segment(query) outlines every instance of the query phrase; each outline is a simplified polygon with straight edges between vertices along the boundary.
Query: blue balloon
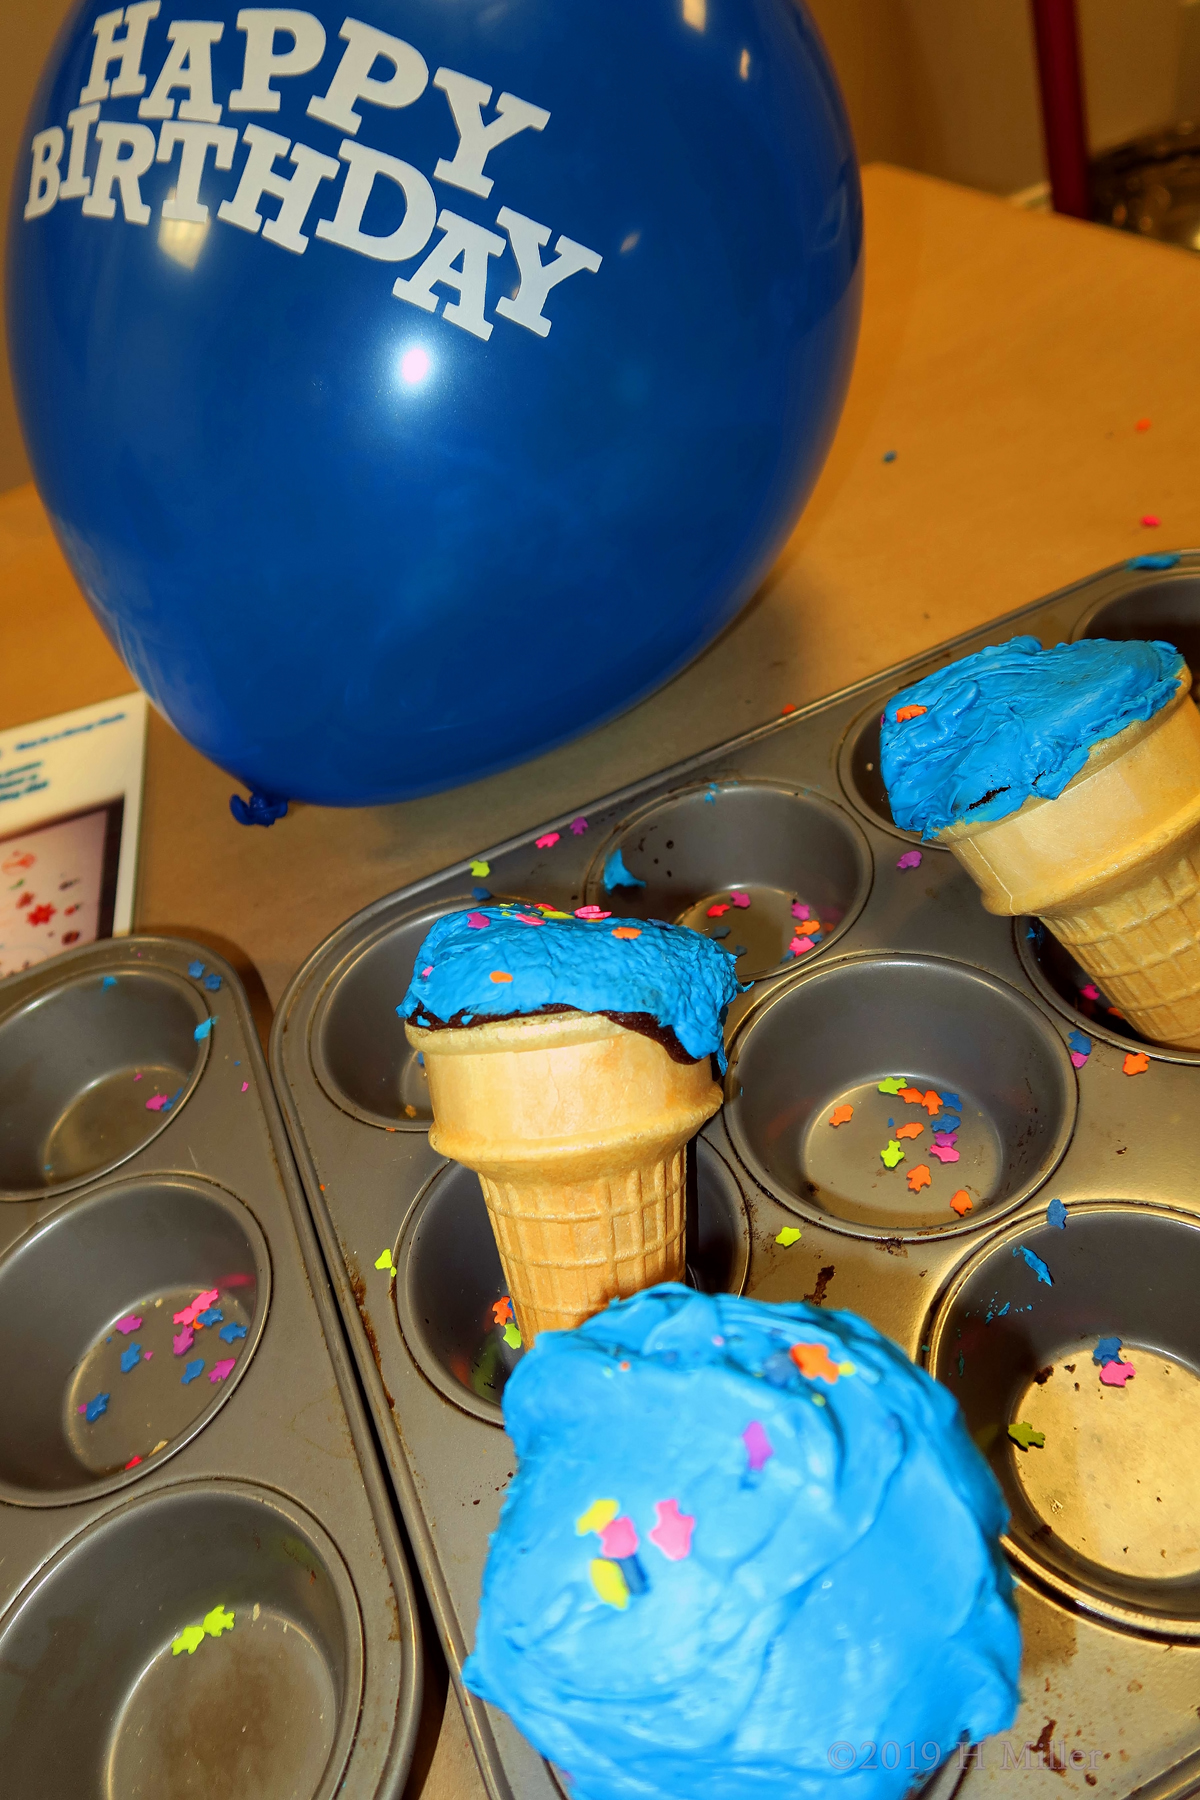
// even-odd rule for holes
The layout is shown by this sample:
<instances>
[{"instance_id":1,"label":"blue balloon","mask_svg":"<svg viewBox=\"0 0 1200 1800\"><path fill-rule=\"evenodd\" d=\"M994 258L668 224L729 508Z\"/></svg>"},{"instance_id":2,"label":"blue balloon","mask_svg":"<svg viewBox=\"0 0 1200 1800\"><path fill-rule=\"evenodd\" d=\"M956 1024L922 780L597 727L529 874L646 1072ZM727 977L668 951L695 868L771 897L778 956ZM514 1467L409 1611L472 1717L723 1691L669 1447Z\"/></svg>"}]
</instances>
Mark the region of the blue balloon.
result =
<instances>
[{"instance_id":1,"label":"blue balloon","mask_svg":"<svg viewBox=\"0 0 1200 1800\"><path fill-rule=\"evenodd\" d=\"M789 0L361 0L353 17L321 0L299 10L145 0L114 10L95 0L68 21L34 100L15 185L8 243L9 338L18 402L36 480L70 564L106 631L150 697L194 745L261 794L343 805L394 800L466 781L560 743L623 709L679 670L731 620L766 571L818 476L853 362L861 289L862 203L851 136L829 61L807 13Z\"/></svg>"}]
</instances>

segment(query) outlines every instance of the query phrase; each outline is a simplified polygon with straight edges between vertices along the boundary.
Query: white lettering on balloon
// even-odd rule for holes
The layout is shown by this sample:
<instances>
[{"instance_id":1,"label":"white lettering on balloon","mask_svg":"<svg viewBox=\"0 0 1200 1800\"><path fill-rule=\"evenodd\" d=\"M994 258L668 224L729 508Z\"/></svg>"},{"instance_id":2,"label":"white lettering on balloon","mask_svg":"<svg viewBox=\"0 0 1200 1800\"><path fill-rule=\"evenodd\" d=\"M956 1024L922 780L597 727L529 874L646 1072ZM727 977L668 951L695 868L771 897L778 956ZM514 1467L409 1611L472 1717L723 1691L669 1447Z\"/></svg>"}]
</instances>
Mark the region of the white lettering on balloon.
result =
<instances>
[{"instance_id":1,"label":"white lettering on balloon","mask_svg":"<svg viewBox=\"0 0 1200 1800\"><path fill-rule=\"evenodd\" d=\"M314 13L290 8L242 8L235 27L245 40L240 80L222 103L213 93L212 50L225 34L221 21L175 18L155 28L162 60L151 88L142 66L162 0L139 0L96 18L90 75L66 121L33 134L25 221L41 220L61 202L79 199L86 218L146 226L152 214L139 185L153 163L178 162L178 179L161 206L164 230L209 224L211 200L218 219L297 255L305 252L312 237L373 261L396 264L424 259L391 287L394 296L486 342L499 318L544 339L552 325L543 308L552 291L575 274L600 271L601 254L504 204L494 222L506 236L437 203L434 181L487 201L497 178L487 169L494 152L523 132L545 132L550 112L506 91L493 102L491 85L443 66L432 77L419 48L348 15L338 34L345 48L306 108L308 116L343 133L336 158L256 124L221 126L222 112L279 113L281 80L312 74L326 58L326 30ZM430 86L443 93L459 141L452 157L439 156L431 174L356 139L372 108L395 110L431 101ZM362 229L373 194L390 189L404 200L401 221L389 232ZM518 284L487 312L489 265L511 250ZM335 210L304 229L323 185L342 179ZM210 192L214 175L231 173L239 145L245 153L232 195ZM141 122L101 115L101 103L135 99ZM265 198L277 208L273 217L258 210ZM61 169L69 134L66 174Z\"/></svg>"}]
</instances>

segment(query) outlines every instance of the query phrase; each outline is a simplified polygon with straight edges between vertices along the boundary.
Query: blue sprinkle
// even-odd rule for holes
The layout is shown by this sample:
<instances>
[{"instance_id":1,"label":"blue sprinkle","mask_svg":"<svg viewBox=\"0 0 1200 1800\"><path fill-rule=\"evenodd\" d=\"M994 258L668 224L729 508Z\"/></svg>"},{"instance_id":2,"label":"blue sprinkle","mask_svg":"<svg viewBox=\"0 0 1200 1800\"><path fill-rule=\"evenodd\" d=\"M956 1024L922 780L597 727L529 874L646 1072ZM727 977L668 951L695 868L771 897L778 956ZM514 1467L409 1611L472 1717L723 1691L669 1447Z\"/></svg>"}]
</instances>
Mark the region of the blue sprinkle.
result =
<instances>
[{"instance_id":1,"label":"blue sprinkle","mask_svg":"<svg viewBox=\"0 0 1200 1800\"><path fill-rule=\"evenodd\" d=\"M728 937L732 929L728 926L716 926L710 929L709 935L715 939L723 939Z\"/></svg>"},{"instance_id":2,"label":"blue sprinkle","mask_svg":"<svg viewBox=\"0 0 1200 1800\"><path fill-rule=\"evenodd\" d=\"M212 1030L213 1023L213 1019L210 1017L195 1027L194 1034L194 1039L199 1042L209 1037Z\"/></svg>"},{"instance_id":3,"label":"blue sprinkle","mask_svg":"<svg viewBox=\"0 0 1200 1800\"><path fill-rule=\"evenodd\" d=\"M1122 1348L1122 1339L1118 1336L1106 1336L1100 1338L1093 1353L1093 1362L1098 1365L1104 1366L1121 1360Z\"/></svg>"},{"instance_id":4,"label":"blue sprinkle","mask_svg":"<svg viewBox=\"0 0 1200 1800\"><path fill-rule=\"evenodd\" d=\"M889 1117L888 1121L888 1125L889 1129L894 1129L894 1118Z\"/></svg>"},{"instance_id":5,"label":"blue sprinkle","mask_svg":"<svg viewBox=\"0 0 1200 1800\"><path fill-rule=\"evenodd\" d=\"M1136 556L1127 560L1126 567L1131 570L1161 571L1173 568L1180 562L1180 553L1154 553Z\"/></svg>"},{"instance_id":6,"label":"blue sprinkle","mask_svg":"<svg viewBox=\"0 0 1200 1800\"><path fill-rule=\"evenodd\" d=\"M424 1068L424 1056L422 1052L417 1052L417 1062L418 1066Z\"/></svg>"},{"instance_id":7,"label":"blue sprinkle","mask_svg":"<svg viewBox=\"0 0 1200 1800\"><path fill-rule=\"evenodd\" d=\"M109 975L102 978L102 988L109 988L116 985L116 977Z\"/></svg>"},{"instance_id":8,"label":"blue sprinkle","mask_svg":"<svg viewBox=\"0 0 1200 1800\"><path fill-rule=\"evenodd\" d=\"M1027 930L1026 935L1027 939L1036 941L1039 934L1035 927Z\"/></svg>"},{"instance_id":9,"label":"blue sprinkle","mask_svg":"<svg viewBox=\"0 0 1200 1800\"><path fill-rule=\"evenodd\" d=\"M472 888L472 898L480 902L488 900L493 897L491 891L484 887L480 886L476 886Z\"/></svg>"},{"instance_id":10,"label":"blue sprinkle","mask_svg":"<svg viewBox=\"0 0 1200 1800\"><path fill-rule=\"evenodd\" d=\"M110 1398L110 1394L103 1391L85 1405L85 1416L88 1422L93 1422L107 1411Z\"/></svg>"},{"instance_id":11,"label":"blue sprinkle","mask_svg":"<svg viewBox=\"0 0 1200 1800\"><path fill-rule=\"evenodd\" d=\"M208 1327L221 1322L224 1316L222 1311L219 1307L213 1306L195 1316L202 1325Z\"/></svg>"},{"instance_id":12,"label":"blue sprinkle","mask_svg":"<svg viewBox=\"0 0 1200 1800\"><path fill-rule=\"evenodd\" d=\"M232 1321L223 1326L218 1335L225 1343L230 1344L247 1336L247 1327Z\"/></svg>"},{"instance_id":13,"label":"blue sprinkle","mask_svg":"<svg viewBox=\"0 0 1200 1800\"><path fill-rule=\"evenodd\" d=\"M1010 1309L1011 1302L1006 1302L1004 1306L998 1311L997 1317L1002 1317L1006 1315Z\"/></svg>"},{"instance_id":14,"label":"blue sprinkle","mask_svg":"<svg viewBox=\"0 0 1200 1800\"><path fill-rule=\"evenodd\" d=\"M961 1117L958 1113L942 1111L934 1123L934 1132L950 1132L957 1131L961 1126Z\"/></svg>"},{"instance_id":15,"label":"blue sprinkle","mask_svg":"<svg viewBox=\"0 0 1200 1800\"><path fill-rule=\"evenodd\" d=\"M635 1555L628 1558L616 1559L623 1574L631 1596L636 1596L645 1592L649 1584L642 1565L638 1557Z\"/></svg>"},{"instance_id":16,"label":"blue sprinkle","mask_svg":"<svg viewBox=\"0 0 1200 1800\"><path fill-rule=\"evenodd\" d=\"M644 889L647 883L630 872L625 865L620 847L610 853L605 863L602 877L604 889L609 893L619 889Z\"/></svg>"},{"instance_id":17,"label":"blue sprinkle","mask_svg":"<svg viewBox=\"0 0 1200 1800\"><path fill-rule=\"evenodd\" d=\"M129 1345L120 1357L120 1365L122 1373L129 1373L138 1363L141 1356L141 1346L135 1342Z\"/></svg>"},{"instance_id":18,"label":"blue sprinkle","mask_svg":"<svg viewBox=\"0 0 1200 1800\"><path fill-rule=\"evenodd\" d=\"M715 783L710 783L707 788L704 797L704 803L709 804L716 804L718 789Z\"/></svg>"},{"instance_id":19,"label":"blue sprinkle","mask_svg":"<svg viewBox=\"0 0 1200 1800\"><path fill-rule=\"evenodd\" d=\"M883 454L882 461L886 464L893 463L897 458L897 452L894 450L889 450Z\"/></svg>"},{"instance_id":20,"label":"blue sprinkle","mask_svg":"<svg viewBox=\"0 0 1200 1800\"><path fill-rule=\"evenodd\" d=\"M1071 1050L1085 1056L1090 1055L1093 1047L1092 1040L1088 1035L1077 1029L1072 1029L1068 1034L1068 1043Z\"/></svg>"},{"instance_id":21,"label":"blue sprinkle","mask_svg":"<svg viewBox=\"0 0 1200 1800\"><path fill-rule=\"evenodd\" d=\"M747 950L747 946L741 945L734 948L733 954L735 959L745 954Z\"/></svg>"},{"instance_id":22,"label":"blue sprinkle","mask_svg":"<svg viewBox=\"0 0 1200 1800\"><path fill-rule=\"evenodd\" d=\"M211 973L204 978L204 987L210 991L218 991L222 984L222 979L220 975L216 973Z\"/></svg>"},{"instance_id":23,"label":"blue sprinkle","mask_svg":"<svg viewBox=\"0 0 1200 1800\"><path fill-rule=\"evenodd\" d=\"M764 1360L762 1371L765 1380L771 1385L778 1388L784 1388L791 1385L796 1368L787 1350L778 1350Z\"/></svg>"},{"instance_id":24,"label":"blue sprinkle","mask_svg":"<svg viewBox=\"0 0 1200 1800\"><path fill-rule=\"evenodd\" d=\"M948 1108L955 1111L961 1111L962 1105L961 1099L957 1093L943 1092L940 1095L943 1108Z\"/></svg>"},{"instance_id":25,"label":"blue sprinkle","mask_svg":"<svg viewBox=\"0 0 1200 1800\"><path fill-rule=\"evenodd\" d=\"M160 1112L164 1113L172 1109L183 1093L182 1085L171 1098L165 1102Z\"/></svg>"},{"instance_id":26,"label":"blue sprinkle","mask_svg":"<svg viewBox=\"0 0 1200 1800\"><path fill-rule=\"evenodd\" d=\"M188 966L187 972L189 976L194 979L198 979L203 975L205 967L204 962L197 960L193 960Z\"/></svg>"},{"instance_id":27,"label":"blue sprinkle","mask_svg":"<svg viewBox=\"0 0 1200 1800\"><path fill-rule=\"evenodd\" d=\"M1047 1222L1050 1227L1065 1229L1067 1225L1067 1211L1061 1199L1054 1198L1050 1201L1047 1211Z\"/></svg>"},{"instance_id":28,"label":"blue sprinkle","mask_svg":"<svg viewBox=\"0 0 1200 1800\"><path fill-rule=\"evenodd\" d=\"M1053 1281L1047 1265L1040 1257L1025 1245L1021 1245L1013 1249L1014 1257L1020 1254L1024 1259L1029 1267L1036 1275L1039 1282L1053 1286Z\"/></svg>"},{"instance_id":29,"label":"blue sprinkle","mask_svg":"<svg viewBox=\"0 0 1200 1800\"><path fill-rule=\"evenodd\" d=\"M187 1385L199 1377L204 1368L204 1358L196 1358L186 1364L184 1373L181 1379L182 1385Z\"/></svg>"},{"instance_id":30,"label":"blue sprinkle","mask_svg":"<svg viewBox=\"0 0 1200 1800\"><path fill-rule=\"evenodd\" d=\"M230 811L237 822L242 825L259 825L268 828L288 813L288 800L278 799L257 793L252 793L248 803L237 794L230 795Z\"/></svg>"}]
</instances>

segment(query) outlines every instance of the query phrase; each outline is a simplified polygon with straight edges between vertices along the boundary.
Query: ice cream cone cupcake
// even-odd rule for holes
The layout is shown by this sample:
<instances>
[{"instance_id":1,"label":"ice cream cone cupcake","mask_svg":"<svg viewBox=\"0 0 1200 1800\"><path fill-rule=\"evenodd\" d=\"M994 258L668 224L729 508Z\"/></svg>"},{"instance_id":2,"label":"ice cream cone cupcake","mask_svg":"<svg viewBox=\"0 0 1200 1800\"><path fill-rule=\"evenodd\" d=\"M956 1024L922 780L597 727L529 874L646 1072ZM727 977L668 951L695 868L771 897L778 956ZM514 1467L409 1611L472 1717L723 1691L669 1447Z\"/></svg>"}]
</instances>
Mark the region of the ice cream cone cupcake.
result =
<instances>
[{"instance_id":1,"label":"ice cream cone cupcake","mask_svg":"<svg viewBox=\"0 0 1200 1800\"><path fill-rule=\"evenodd\" d=\"M882 731L882 768L896 822L950 849L977 882L988 911L1039 916L1144 1038L1170 1046L1200 1048L1200 715L1190 697L1191 675L1180 654L1167 644L1090 640L1046 650L1028 636L975 654L936 672L888 701Z\"/></svg>"},{"instance_id":2,"label":"ice cream cone cupcake","mask_svg":"<svg viewBox=\"0 0 1200 1800\"><path fill-rule=\"evenodd\" d=\"M722 1103L713 1060L723 1067L722 1021L737 987L732 960L712 942L682 928L512 907L488 907L440 919L421 948L412 985L400 1008L410 1042L423 1054L433 1110L432 1147L478 1172L524 1344L543 1331L572 1328L608 1304L661 1281L684 1279L686 1144Z\"/></svg>"}]
</instances>

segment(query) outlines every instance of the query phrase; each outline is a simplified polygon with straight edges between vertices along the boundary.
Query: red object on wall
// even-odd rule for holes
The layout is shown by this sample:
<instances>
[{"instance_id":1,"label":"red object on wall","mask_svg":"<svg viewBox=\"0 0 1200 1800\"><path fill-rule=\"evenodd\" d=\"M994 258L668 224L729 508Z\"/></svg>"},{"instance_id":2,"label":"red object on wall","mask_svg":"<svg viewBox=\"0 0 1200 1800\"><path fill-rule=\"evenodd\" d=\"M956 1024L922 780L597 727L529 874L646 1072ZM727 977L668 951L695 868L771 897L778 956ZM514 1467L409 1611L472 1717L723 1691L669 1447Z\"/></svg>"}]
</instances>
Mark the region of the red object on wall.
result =
<instances>
[{"instance_id":1,"label":"red object on wall","mask_svg":"<svg viewBox=\"0 0 1200 1800\"><path fill-rule=\"evenodd\" d=\"M1046 161L1055 211L1081 218L1090 218L1087 130L1075 0L1031 0L1038 64Z\"/></svg>"}]
</instances>

